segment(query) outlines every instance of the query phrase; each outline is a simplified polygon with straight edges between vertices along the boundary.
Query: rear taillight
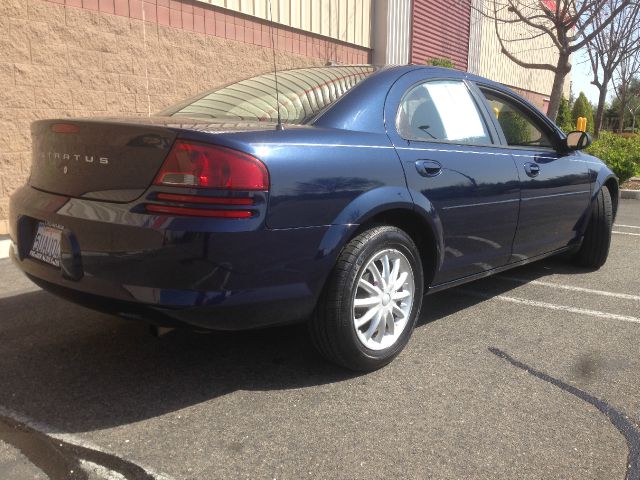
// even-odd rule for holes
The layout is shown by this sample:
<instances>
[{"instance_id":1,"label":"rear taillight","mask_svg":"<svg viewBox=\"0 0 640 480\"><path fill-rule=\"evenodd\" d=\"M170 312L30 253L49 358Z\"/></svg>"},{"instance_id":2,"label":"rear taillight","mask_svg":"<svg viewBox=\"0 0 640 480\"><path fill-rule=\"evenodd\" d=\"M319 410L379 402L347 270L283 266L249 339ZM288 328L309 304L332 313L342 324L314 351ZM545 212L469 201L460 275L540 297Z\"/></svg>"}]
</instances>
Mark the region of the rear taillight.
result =
<instances>
[{"instance_id":1,"label":"rear taillight","mask_svg":"<svg viewBox=\"0 0 640 480\"><path fill-rule=\"evenodd\" d=\"M154 185L204 188L234 190L269 190L269 178L267 169L261 161L250 155L239 151L224 147L182 140L177 140L163 164L154 181Z\"/></svg>"}]
</instances>

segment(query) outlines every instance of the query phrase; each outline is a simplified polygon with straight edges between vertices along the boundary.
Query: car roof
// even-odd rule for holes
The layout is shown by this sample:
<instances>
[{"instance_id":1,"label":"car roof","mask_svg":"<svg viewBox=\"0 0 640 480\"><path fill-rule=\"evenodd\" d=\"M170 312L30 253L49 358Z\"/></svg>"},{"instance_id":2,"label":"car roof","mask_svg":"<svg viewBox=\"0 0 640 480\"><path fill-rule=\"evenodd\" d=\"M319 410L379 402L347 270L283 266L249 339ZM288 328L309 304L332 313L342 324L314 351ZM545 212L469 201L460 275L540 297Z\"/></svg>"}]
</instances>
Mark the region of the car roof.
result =
<instances>
[{"instance_id":1,"label":"car roof","mask_svg":"<svg viewBox=\"0 0 640 480\"><path fill-rule=\"evenodd\" d=\"M407 64L405 65L372 65L378 68L352 90L336 102L334 106L317 118L313 123L320 126L368 131L381 133L385 131L382 122L376 122L375 112L382 110L388 91L396 81L406 74L419 71L424 71L425 77L467 80L480 83L493 89L518 98L520 102L532 110L539 113L539 117L552 128L557 129L534 105L505 85L471 73L449 68L424 65ZM356 120L350 118L353 111L363 112L369 110L367 115L358 115ZM357 65L334 65L344 67Z\"/></svg>"},{"instance_id":2,"label":"car roof","mask_svg":"<svg viewBox=\"0 0 640 480\"><path fill-rule=\"evenodd\" d=\"M404 65L393 65L377 66L379 70L392 70L398 73L398 77L411 71L422 70L431 73L440 73L442 77L466 79L489 85L495 88L511 92L510 88L503 84L478 75L460 70L444 67L414 64L408 64Z\"/></svg>"}]
</instances>

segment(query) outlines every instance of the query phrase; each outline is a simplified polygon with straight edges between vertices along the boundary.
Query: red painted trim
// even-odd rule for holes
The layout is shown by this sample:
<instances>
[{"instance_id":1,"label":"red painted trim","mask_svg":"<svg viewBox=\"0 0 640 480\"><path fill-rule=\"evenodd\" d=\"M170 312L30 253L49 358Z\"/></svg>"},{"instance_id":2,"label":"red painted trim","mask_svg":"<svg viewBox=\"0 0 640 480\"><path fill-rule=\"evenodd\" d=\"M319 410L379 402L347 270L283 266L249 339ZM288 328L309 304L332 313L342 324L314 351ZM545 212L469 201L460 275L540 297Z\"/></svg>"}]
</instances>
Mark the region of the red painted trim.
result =
<instances>
[{"instance_id":1,"label":"red painted trim","mask_svg":"<svg viewBox=\"0 0 640 480\"><path fill-rule=\"evenodd\" d=\"M251 198L227 197L212 197L180 194L158 193L157 195L157 199L163 201L170 201L184 203L209 204L212 205L253 205L255 201Z\"/></svg>"},{"instance_id":2,"label":"red painted trim","mask_svg":"<svg viewBox=\"0 0 640 480\"><path fill-rule=\"evenodd\" d=\"M217 210L201 209L151 204L146 204L145 207L148 212L158 214L185 216L190 216L216 218L226 218L239 219L250 218L254 215L252 211L240 210Z\"/></svg>"}]
</instances>

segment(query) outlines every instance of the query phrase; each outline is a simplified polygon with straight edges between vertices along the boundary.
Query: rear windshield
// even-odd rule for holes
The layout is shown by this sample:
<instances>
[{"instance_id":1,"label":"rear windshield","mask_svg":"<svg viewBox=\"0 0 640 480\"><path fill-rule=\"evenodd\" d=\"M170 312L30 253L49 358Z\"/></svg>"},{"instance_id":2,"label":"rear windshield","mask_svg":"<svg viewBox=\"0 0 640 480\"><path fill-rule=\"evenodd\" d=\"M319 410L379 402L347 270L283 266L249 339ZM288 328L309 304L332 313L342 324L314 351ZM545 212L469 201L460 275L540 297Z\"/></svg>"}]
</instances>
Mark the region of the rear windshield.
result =
<instances>
[{"instance_id":1,"label":"rear windshield","mask_svg":"<svg viewBox=\"0 0 640 480\"><path fill-rule=\"evenodd\" d=\"M314 117L322 110L334 102L359 82L375 71L375 67L365 66L347 66L343 67L322 67L290 70L278 72L278 82L280 113L282 122L292 124L302 124ZM272 72L231 84L161 112L161 115L196 117L197 118L273 122L277 120L275 80Z\"/></svg>"}]
</instances>

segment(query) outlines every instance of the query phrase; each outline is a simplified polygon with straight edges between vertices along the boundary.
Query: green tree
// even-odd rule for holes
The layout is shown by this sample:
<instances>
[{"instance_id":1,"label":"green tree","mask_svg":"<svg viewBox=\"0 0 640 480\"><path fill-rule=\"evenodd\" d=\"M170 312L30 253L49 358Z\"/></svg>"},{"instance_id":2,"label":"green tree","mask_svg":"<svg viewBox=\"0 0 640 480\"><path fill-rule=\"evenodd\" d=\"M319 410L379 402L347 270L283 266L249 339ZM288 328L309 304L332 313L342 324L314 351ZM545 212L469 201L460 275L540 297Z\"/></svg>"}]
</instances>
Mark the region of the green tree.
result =
<instances>
[{"instance_id":1,"label":"green tree","mask_svg":"<svg viewBox=\"0 0 640 480\"><path fill-rule=\"evenodd\" d=\"M627 87L625 97L626 107L624 110L624 118L623 129L630 129L634 125L632 112L636 112L635 126L636 132L640 123L640 78L634 78L629 82L629 86ZM615 117L617 120L621 115L621 107L622 103L620 98L616 96L612 101L610 107L605 114L607 118Z\"/></svg>"},{"instance_id":2,"label":"green tree","mask_svg":"<svg viewBox=\"0 0 640 480\"><path fill-rule=\"evenodd\" d=\"M580 93L574 104L572 112L572 118L574 130L577 123L577 119L580 117L586 117L587 121L587 130L589 133L593 133L594 122L593 111L590 103L583 92Z\"/></svg>"},{"instance_id":3,"label":"green tree","mask_svg":"<svg viewBox=\"0 0 640 480\"><path fill-rule=\"evenodd\" d=\"M575 130L575 125L572 119L572 114L570 106L568 100L563 96L561 99L558 114L556 121L557 125L566 133Z\"/></svg>"},{"instance_id":4,"label":"green tree","mask_svg":"<svg viewBox=\"0 0 640 480\"><path fill-rule=\"evenodd\" d=\"M615 17L607 28L602 30L587 43L586 50L590 61L593 77L591 82L599 91L598 103L592 107L595 115L594 134L596 138L603 126L607 94L612 83L616 85L615 73L623 73L623 77L628 78L627 72L621 72L633 63L632 57L637 57L640 51L640 2L635 1ZM597 5L596 25L606 19L619 0L602 0L601 5Z\"/></svg>"}]
</instances>

